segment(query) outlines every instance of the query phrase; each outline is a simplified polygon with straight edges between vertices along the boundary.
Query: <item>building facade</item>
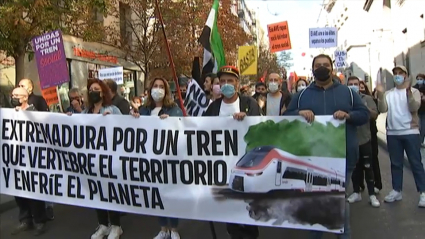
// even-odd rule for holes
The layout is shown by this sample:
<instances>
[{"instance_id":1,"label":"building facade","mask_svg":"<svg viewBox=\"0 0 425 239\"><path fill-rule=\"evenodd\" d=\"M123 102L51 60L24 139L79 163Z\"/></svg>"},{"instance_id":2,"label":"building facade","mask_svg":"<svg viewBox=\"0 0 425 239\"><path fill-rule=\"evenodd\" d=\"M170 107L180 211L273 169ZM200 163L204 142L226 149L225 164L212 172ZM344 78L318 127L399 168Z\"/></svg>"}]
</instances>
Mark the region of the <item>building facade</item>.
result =
<instances>
[{"instance_id":1,"label":"building facade","mask_svg":"<svg viewBox=\"0 0 425 239\"><path fill-rule=\"evenodd\" d=\"M362 1L340 0L328 0L324 6L326 12L323 16L328 27L338 27L338 49L347 51L348 68L340 69L344 73L346 78L353 75L365 80L369 85L373 89L377 80L385 84L388 90L394 86L391 71L395 65L405 65L409 72L412 80L414 80L417 74L425 72L425 22L424 18L425 8L422 1L412 0L366 0ZM335 49L328 49L326 53L332 55Z\"/></svg>"},{"instance_id":2,"label":"building facade","mask_svg":"<svg viewBox=\"0 0 425 239\"><path fill-rule=\"evenodd\" d=\"M106 43L109 39L105 40L105 43L93 42L87 42L82 39L67 35L63 35L63 40L70 78L70 82L65 83L58 87L58 92L60 100L60 106L64 109L69 106L69 100L67 95L70 88L78 88L85 92L88 78L97 78L99 69L121 66L124 68L124 84L119 85L119 93L128 99L140 94L142 90L144 79L140 68L131 62L125 60L125 53L117 47L114 47ZM97 20L102 22L105 27L111 26L112 24L120 26L116 26L120 31L121 38L131 41L131 35L127 29L125 22L132 13L128 6L120 4L116 6L120 10L120 14L125 16L118 19L112 16L103 17L101 14L97 15ZM0 60L3 59L0 63L0 84L3 91L10 91L15 85L15 68L13 58L4 59L0 54ZM35 59L30 60L26 56L24 77L34 80L35 85L34 93L41 94L37 67Z\"/></svg>"}]
</instances>

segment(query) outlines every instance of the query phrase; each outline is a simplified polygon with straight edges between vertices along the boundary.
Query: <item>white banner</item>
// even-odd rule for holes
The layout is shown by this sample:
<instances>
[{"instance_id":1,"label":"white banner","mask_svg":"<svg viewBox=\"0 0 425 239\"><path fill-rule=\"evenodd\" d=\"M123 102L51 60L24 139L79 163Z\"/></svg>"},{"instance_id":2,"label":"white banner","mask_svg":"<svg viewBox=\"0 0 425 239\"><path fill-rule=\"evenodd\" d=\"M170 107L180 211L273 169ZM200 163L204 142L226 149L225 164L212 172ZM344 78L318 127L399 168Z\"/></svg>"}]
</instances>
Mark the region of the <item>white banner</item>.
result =
<instances>
[{"instance_id":1,"label":"white banner","mask_svg":"<svg viewBox=\"0 0 425 239\"><path fill-rule=\"evenodd\" d=\"M327 27L323 28L310 28L309 31L309 48L328 48L337 47L337 28L331 27Z\"/></svg>"},{"instance_id":2,"label":"white banner","mask_svg":"<svg viewBox=\"0 0 425 239\"><path fill-rule=\"evenodd\" d=\"M209 105L210 101L207 96L203 90L195 80L191 79L188 84L187 88L186 97L184 102L184 106L189 116L202 116L202 115L207 109Z\"/></svg>"},{"instance_id":3,"label":"white banner","mask_svg":"<svg viewBox=\"0 0 425 239\"><path fill-rule=\"evenodd\" d=\"M99 79L102 80L111 79L115 81L118 85L124 84L123 75L123 67L112 67L114 68L109 68L99 69L98 74L99 72Z\"/></svg>"},{"instance_id":4,"label":"white banner","mask_svg":"<svg viewBox=\"0 0 425 239\"><path fill-rule=\"evenodd\" d=\"M5 194L85 207L107 209L132 213L202 220L240 223L256 225L328 231L339 233L343 231L345 200L345 124L328 116L315 116L316 121L310 125L298 117L247 117L241 123L229 117L202 117L170 118L162 120L155 116L141 117L137 119L127 115L95 115L75 114L71 116L60 114L37 112L17 112L12 109L0 109L1 153L1 170L0 191Z\"/></svg>"}]
</instances>

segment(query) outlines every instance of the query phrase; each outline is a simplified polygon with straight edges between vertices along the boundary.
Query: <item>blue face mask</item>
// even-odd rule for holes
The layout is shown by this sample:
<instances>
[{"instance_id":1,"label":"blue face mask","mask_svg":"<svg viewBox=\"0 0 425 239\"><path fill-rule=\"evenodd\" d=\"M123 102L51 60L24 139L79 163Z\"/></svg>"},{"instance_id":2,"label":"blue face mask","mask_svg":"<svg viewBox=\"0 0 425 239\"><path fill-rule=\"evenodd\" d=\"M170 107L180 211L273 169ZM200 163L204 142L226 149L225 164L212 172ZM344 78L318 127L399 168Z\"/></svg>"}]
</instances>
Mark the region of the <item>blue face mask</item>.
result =
<instances>
[{"instance_id":1,"label":"blue face mask","mask_svg":"<svg viewBox=\"0 0 425 239\"><path fill-rule=\"evenodd\" d=\"M396 85L400 85L404 83L404 77L401 75L395 75L394 78L394 82Z\"/></svg>"},{"instance_id":2,"label":"blue face mask","mask_svg":"<svg viewBox=\"0 0 425 239\"><path fill-rule=\"evenodd\" d=\"M355 85L349 85L348 87L353 91L357 93L359 93L359 87Z\"/></svg>"},{"instance_id":3,"label":"blue face mask","mask_svg":"<svg viewBox=\"0 0 425 239\"><path fill-rule=\"evenodd\" d=\"M233 85L229 84L223 84L225 85L221 86L221 93L225 96L223 97L230 98L235 94L235 89Z\"/></svg>"},{"instance_id":4,"label":"blue face mask","mask_svg":"<svg viewBox=\"0 0 425 239\"><path fill-rule=\"evenodd\" d=\"M417 80L417 84L421 84L420 85L424 84L424 79L418 78Z\"/></svg>"}]
</instances>

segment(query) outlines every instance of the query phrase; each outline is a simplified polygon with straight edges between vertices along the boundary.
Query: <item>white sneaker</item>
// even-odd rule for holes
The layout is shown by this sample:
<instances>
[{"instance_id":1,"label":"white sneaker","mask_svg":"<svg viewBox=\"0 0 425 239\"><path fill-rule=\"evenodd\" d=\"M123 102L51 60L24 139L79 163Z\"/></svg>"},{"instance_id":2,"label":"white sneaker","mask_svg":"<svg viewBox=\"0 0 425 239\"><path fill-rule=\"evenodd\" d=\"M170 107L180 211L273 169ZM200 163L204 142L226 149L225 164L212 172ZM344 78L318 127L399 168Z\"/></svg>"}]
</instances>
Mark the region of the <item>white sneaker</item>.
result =
<instances>
[{"instance_id":1,"label":"white sneaker","mask_svg":"<svg viewBox=\"0 0 425 239\"><path fill-rule=\"evenodd\" d=\"M418 207L420 207L425 208L425 193L421 193L420 196Z\"/></svg>"},{"instance_id":2,"label":"white sneaker","mask_svg":"<svg viewBox=\"0 0 425 239\"><path fill-rule=\"evenodd\" d=\"M373 195L369 197L370 201L370 204L374 207L380 207L380 203L376 196L374 195Z\"/></svg>"},{"instance_id":3,"label":"white sneaker","mask_svg":"<svg viewBox=\"0 0 425 239\"><path fill-rule=\"evenodd\" d=\"M110 228L103 225L99 225L96 230L96 231L91 237L91 239L102 239L107 236L108 236L110 232Z\"/></svg>"},{"instance_id":4,"label":"white sneaker","mask_svg":"<svg viewBox=\"0 0 425 239\"><path fill-rule=\"evenodd\" d=\"M374 187L374 190L375 194L379 194L380 190L378 188Z\"/></svg>"},{"instance_id":5,"label":"white sneaker","mask_svg":"<svg viewBox=\"0 0 425 239\"><path fill-rule=\"evenodd\" d=\"M347 201L350 203L358 202L362 200L361 194L357 193L355 193L351 194L348 198Z\"/></svg>"},{"instance_id":6,"label":"white sneaker","mask_svg":"<svg viewBox=\"0 0 425 239\"><path fill-rule=\"evenodd\" d=\"M402 200L402 196L401 192L398 192L394 190L392 190L384 199L384 201L388 203L393 203L391 202Z\"/></svg>"},{"instance_id":7,"label":"white sneaker","mask_svg":"<svg viewBox=\"0 0 425 239\"><path fill-rule=\"evenodd\" d=\"M110 228L110 232L107 238L108 239L119 239L120 237L123 233L123 231L121 227L119 226L112 225Z\"/></svg>"},{"instance_id":8,"label":"white sneaker","mask_svg":"<svg viewBox=\"0 0 425 239\"><path fill-rule=\"evenodd\" d=\"M156 239L169 239L170 235L170 232L169 231L165 232L166 231L160 231L158 235L155 237L153 238Z\"/></svg>"},{"instance_id":9,"label":"white sneaker","mask_svg":"<svg viewBox=\"0 0 425 239\"><path fill-rule=\"evenodd\" d=\"M176 231L171 231L171 239L180 239L180 236L178 232Z\"/></svg>"}]
</instances>

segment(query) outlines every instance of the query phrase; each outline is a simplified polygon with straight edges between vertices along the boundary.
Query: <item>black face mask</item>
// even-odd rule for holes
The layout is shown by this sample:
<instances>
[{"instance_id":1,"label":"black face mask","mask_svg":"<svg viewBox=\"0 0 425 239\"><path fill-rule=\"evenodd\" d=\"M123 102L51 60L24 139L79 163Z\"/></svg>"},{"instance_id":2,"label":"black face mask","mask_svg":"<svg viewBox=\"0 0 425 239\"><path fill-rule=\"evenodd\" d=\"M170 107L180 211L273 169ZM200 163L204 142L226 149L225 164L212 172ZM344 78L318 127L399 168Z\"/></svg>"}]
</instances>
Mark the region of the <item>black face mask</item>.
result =
<instances>
[{"instance_id":1,"label":"black face mask","mask_svg":"<svg viewBox=\"0 0 425 239\"><path fill-rule=\"evenodd\" d=\"M320 66L320 67L315 70L314 70L313 74L315 78L317 81L321 81L323 82L329 79L330 75L330 70L327 68L323 66Z\"/></svg>"},{"instance_id":2,"label":"black face mask","mask_svg":"<svg viewBox=\"0 0 425 239\"><path fill-rule=\"evenodd\" d=\"M99 103L102 99L101 95L100 97L100 92L98 91L91 91L93 92L89 92L89 98L92 103Z\"/></svg>"},{"instance_id":3,"label":"black face mask","mask_svg":"<svg viewBox=\"0 0 425 239\"><path fill-rule=\"evenodd\" d=\"M22 105L22 104L18 98L11 98L11 105L14 107L18 107Z\"/></svg>"}]
</instances>

